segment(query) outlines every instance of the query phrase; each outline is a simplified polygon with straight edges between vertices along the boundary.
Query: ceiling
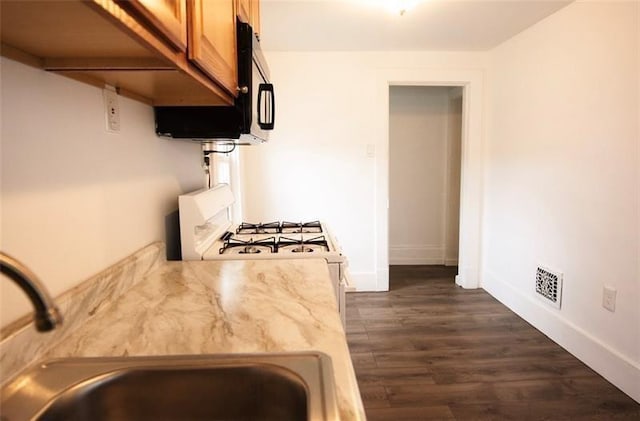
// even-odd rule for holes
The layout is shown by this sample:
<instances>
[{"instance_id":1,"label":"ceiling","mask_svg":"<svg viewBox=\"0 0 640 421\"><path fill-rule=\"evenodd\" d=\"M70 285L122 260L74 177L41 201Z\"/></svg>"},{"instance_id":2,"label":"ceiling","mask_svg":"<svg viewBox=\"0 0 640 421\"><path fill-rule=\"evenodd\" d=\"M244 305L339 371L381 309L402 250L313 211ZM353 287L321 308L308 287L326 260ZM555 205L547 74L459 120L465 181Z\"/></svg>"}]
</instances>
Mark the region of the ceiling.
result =
<instances>
[{"instance_id":1,"label":"ceiling","mask_svg":"<svg viewBox=\"0 0 640 421\"><path fill-rule=\"evenodd\" d=\"M501 0L497 1L475 0L422 0L403 14L391 11L381 5L413 0L261 0L261 43L264 50L277 51L330 51L439 50L476 51L489 50L570 3L572 1L542 0Z\"/></svg>"}]
</instances>

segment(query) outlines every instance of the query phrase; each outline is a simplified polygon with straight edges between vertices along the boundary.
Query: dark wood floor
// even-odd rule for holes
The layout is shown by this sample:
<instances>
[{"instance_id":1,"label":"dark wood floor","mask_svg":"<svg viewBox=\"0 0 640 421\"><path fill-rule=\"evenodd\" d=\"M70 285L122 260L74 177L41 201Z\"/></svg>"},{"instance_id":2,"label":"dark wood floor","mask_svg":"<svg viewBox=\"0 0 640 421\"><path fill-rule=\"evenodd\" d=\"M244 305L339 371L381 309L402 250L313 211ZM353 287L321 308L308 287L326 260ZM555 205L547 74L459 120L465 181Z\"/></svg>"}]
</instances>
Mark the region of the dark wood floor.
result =
<instances>
[{"instance_id":1,"label":"dark wood floor","mask_svg":"<svg viewBox=\"0 0 640 421\"><path fill-rule=\"evenodd\" d=\"M385 293L354 293L347 296L347 336L368 420L486 420L640 420L640 405L612 385L482 290L466 290L456 287L453 280L455 268L440 266L392 266L390 273L390 291Z\"/></svg>"}]
</instances>

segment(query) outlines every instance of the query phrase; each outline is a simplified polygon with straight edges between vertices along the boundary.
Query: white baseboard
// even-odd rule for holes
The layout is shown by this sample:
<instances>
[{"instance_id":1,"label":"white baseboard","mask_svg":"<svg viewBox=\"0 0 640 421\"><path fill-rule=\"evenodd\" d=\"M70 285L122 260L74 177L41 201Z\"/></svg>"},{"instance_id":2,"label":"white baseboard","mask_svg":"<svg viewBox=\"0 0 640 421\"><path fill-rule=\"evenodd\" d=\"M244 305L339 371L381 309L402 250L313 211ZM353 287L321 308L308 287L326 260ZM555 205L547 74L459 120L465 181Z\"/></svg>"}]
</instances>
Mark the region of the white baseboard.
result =
<instances>
[{"instance_id":1,"label":"white baseboard","mask_svg":"<svg viewBox=\"0 0 640 421\"><path fill-rule=\"evenodd\" d=\"M389 287L389 268L379 269L377 272L350 272L350 279L352 291L359 292L373 292L388 291Z\"/></svg>"},{"instance_id":2,"label":"white baseboard","mask_svg":"<svg viewBox=\"0 0 640 421\"><path fill-rule=\"evenodd\" d=\"M389 289L389 267L387 266L382 269L378 269L377 273L377 277L376 282L377 280L376 288L377 286L377 291L388 291Z\"/></svg>"},{"instance_id":3,"label":"white baseboard","mask_svg":"<svg viewBox=\"0 0 640 421\"><path fill-rule=\"evenodd\" d=\"M483 275L482 288L539 330L638 402L640 402L640 364L623 355L562 316L557 310L548 308L541 303L517 290L508 283L485 271Z\"/></svg>"},{"instance_id":4,"label":"white baseboard","mask_svg":"<svg viewBox=\"0 0 640 421\"><path fill-rule=\"evenodd\" d=\"M414 258L390 258L389 261L390 265L443 265L444 263L443 259L439 258L424 258L416 257Z\"/></svg>"},{"instance_id":5,"label":"white baseboard","mask_svg":"<svg viewBox=\"0 0 640 421\"><path fill-rule=\"evenodd\" d=\"M375 272L351 272L351 278L354 286L357 292L365 292L378 291L377 286L377 277Z\"/></svg>"},{"instance_id":6,"label":"white baseboard","mask_svg":"<svg viewBox=\"0 0 640 421\"><path fill-rule=\"evenodd\" d=\"M458 264L458 258L445 258L444 265L447 266L457 266Z\"/></svg>"},{"instance_id":7,"label":"white baseboard","mask_svg":"<svg viewBox=\"0 0 640 421\"><path fill-rule=\"evenodd\" d=\"M445 260L444 255L444 247L437 245L389 245L389 263L392 265L427 265L444 264Z\"/></svg>"},{"instance_id":8,"label":"white baseboard","mask_svg":"<svg viewBox=\"0 0 640 421\"><path fill-rule=\"evenodd\" d=\"M473 275L477 273L477 270L474 268L459 266L458 269L458 273L455 278L455 283L459 286L466 289L475 289L480 287L479 280Z\"/></svg>"}]
</instances>

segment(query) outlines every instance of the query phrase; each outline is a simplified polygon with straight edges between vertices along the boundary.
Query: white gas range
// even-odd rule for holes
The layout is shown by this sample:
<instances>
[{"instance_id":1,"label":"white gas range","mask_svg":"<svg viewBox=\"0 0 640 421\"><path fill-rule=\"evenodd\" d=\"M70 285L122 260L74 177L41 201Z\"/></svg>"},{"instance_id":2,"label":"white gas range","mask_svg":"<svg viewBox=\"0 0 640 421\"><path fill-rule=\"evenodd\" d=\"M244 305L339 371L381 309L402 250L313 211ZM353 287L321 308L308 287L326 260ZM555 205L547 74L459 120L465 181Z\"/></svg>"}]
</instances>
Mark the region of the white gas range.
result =
<instances>
[{"instance_id":1,"label":"white gas range","mask_svg":"<svg viewBox=\"0 0 640 421\"><path fill-rule=\"evenodd\" d=\"M242 223L236 226L229 220L230 207L235 201L229 185L222 184L213 188L200 190L179 196L179 205L182 260L229 260L321 258L326 260L336 295L336 300L342 321L345 326L345 297L347 260L337 242L325 224L317 221L295 223L282 221L266 223Z\"/></svg>"}]
</instances>

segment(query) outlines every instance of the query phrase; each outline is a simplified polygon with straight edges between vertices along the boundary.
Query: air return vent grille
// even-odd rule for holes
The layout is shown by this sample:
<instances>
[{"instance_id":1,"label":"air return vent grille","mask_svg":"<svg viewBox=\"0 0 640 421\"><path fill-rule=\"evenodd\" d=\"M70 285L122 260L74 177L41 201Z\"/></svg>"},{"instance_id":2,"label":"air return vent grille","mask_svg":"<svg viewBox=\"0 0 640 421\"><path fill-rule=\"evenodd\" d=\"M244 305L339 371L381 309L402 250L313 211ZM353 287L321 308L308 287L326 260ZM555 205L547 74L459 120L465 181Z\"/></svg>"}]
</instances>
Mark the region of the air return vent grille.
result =
<instances>
[{"instance_id":1,"label":"air return vent grille","mask_svg":"<svg viewBox=\"0 0 640 421\"><path fill-rule=\"evenodd\" d=\"M554 272L547 268L542 267L538 267L536 275L536 292L542 297L551 305L559 309L561 305L562 285L562 274L560 273Z\"/></svg>"}]
</instances>

